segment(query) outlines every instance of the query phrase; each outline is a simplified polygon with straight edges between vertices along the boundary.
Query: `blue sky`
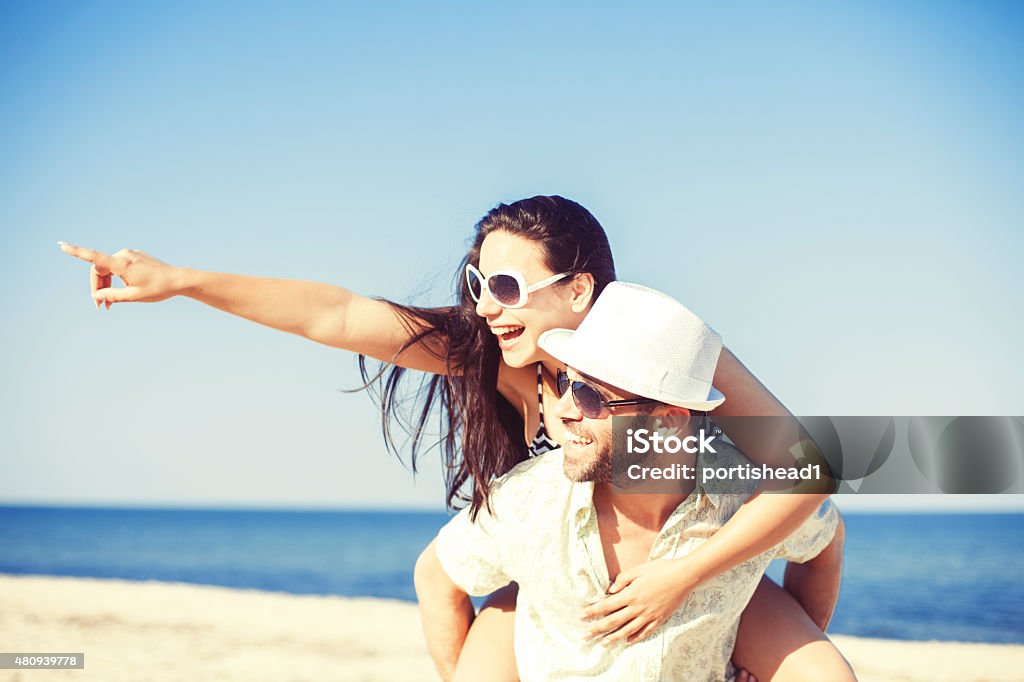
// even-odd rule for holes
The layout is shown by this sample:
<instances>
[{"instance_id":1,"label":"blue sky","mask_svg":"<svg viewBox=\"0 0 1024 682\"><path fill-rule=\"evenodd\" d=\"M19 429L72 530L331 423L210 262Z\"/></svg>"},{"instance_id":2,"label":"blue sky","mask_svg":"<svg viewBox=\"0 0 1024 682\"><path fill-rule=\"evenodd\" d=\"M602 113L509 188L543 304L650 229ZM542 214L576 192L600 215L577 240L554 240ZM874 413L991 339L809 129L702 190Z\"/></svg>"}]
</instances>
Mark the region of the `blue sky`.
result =
<instances>
[{"instance_id":1,"label":"blue sky","mask_svg":"<svg viewBox=\"0 0 1024 682\"><path fill-rule=\"evenodd\" d=\"M256 326L187 300L95 310L89 299L87 268L57 250L57 239L104 250L139 248L167 262L204 269L322 281L397 300L444 304L474 222L496 203L541 193L571 196L592 210L608 230L621 278L665 289L709 321L744 362L797 414L1024 414L1021 295L1024 290L1024 168L1024 11L1015 3L807 3L706 5L472 4L4 2L0 4L0 243L7 257L8 311L1 336L0 501L288 506L441 506L438 465L430 461L416 480L384 453L371 400L336 392L359 382L352 355ZM1019 497L977 501L883 500L886 505L1023 505Z\"/></svg>"}]
</instances>

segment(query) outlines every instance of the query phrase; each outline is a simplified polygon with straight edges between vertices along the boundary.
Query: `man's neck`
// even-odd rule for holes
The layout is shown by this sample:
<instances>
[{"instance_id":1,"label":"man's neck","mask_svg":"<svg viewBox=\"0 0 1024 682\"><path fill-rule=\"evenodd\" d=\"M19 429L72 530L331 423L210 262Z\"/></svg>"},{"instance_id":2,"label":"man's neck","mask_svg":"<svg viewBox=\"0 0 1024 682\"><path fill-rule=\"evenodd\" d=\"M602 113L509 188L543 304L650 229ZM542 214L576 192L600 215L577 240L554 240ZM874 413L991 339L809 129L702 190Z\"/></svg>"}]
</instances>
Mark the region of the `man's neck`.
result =
<instances>
[{"instance_id":1,"label":"man's neck","mask_svg":"<svg viewBox=\"0 0 1024 682\"><path fill-rule=\"evenodd\" d=\"M661 487L654 481L643 481L637 484L639 489L656 490L660 489L665 492L623 492L623 489L607 482L596 482L594 490L594 505L598 512L612 513L628 519L636 525L647 529L660 530L676 508L692 494L695 487L695 479L684 479L665 487ZM646 466L656 467L677 464L684 465L694 472L698 456L691 454L683 455L662 456L663 462L653 458L645 462Z\"/></svg>"},{"instance_id":2,"label":"man's neck","mask_svg":"<svg viewBox=\"0 0 1024 682\"><path fill-rule=\"evenodd\" d=\"M671 514L687 497L687 493L671 494L627 494L615 491L611 485L606 483L596 483L593 498L602 548L609 579L613 582L620 573L648 560L655 541Z\"/></svg>"}]
</instances>

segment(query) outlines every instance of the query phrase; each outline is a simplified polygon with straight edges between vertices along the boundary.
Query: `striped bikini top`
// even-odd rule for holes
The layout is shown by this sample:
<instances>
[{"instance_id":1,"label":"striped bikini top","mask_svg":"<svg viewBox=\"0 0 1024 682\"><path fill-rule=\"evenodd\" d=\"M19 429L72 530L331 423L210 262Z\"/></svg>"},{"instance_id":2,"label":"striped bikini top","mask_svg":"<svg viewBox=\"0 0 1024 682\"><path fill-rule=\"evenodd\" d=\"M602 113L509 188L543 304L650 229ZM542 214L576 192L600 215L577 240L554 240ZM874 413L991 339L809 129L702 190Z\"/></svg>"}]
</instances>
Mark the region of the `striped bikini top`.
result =
<instances>
[{"instance_id":1,"label":"striped bikini top","mask_svg":"<svg viewBox=\"0 0 1024 682\"><path fill-rule=\"evenodd\" d=\"M555 449L560 445L550 437L546 429L544 421L543 392L543 382L542 365L539 361L537 364L537 379L539 414L539 427L537 433L530 443L528 449L530 457L538 456Z\"/></svg>"}]
</instances>

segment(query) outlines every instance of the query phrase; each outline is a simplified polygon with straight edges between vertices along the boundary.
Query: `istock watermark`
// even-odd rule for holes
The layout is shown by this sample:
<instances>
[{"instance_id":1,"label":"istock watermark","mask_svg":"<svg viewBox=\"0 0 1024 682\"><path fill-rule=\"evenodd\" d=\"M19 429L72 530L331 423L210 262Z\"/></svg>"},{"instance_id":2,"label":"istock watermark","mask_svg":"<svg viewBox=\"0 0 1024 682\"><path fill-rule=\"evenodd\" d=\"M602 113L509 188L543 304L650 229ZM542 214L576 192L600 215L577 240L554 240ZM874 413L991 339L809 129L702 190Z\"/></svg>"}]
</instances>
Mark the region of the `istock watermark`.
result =
<instances>
[{"instance_id":1,"label":"istock watermark","mask_svg":"<svg viewBox=\"0 0 1024 682\"><path fill-rule=\"evenodd\" d=\"M718 482L747 481L826 481L820 464L808 464L801 467L771 467L765 464L759 465L748 463L722 467L675 464L663 467L629 464L626 468L626 476L633 481L658 480L684 480L699 481L703 484Z\"/></svg>"},{"instance_id":2,"label":"istock watermark","mask_svg":"<svg viewBox=\"0 0 1024 682\"><path fill-rule=\"evenodd\" d=\"M714 453L713 440L718 435L715 431L707 432L701 427L696 435L691 435L680 438L675 432L665 434L661 430L641 429L628 428L626 432L627 436L627 452L631 454L645 454L649 453L670 454L676 454L683 452L694 454L706 452Z\"/></svg>"},{"instance_id":3,"label":"istock watermark","mask_svg":"<svg viewBox=\"0 0 1024 682\"><path fill-rule=\"evenodd\" d=\"M716 417L712 414L687 417L613 417L612 483L623 493L686 493L698 486L709 493L792 492L830 492L850 494L1024 494L1024 418L1016 416L923 417L888 416Z\"/></svg>"}]
</instances>

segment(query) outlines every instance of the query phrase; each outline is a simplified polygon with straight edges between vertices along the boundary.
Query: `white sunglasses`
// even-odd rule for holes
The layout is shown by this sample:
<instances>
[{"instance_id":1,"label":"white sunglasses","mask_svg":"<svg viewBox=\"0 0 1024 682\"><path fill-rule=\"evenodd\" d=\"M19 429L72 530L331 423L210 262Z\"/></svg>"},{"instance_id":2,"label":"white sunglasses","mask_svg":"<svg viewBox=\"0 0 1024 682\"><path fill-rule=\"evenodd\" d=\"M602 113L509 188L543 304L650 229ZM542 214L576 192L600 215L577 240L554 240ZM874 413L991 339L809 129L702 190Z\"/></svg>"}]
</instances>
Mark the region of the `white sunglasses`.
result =
<instances>
[{"instance_id":1,"label":"white sunglasses","mask_svg":"<svg viewBox=\"0 0 1024 682\"><path fill-rule=\"evenodd\" d=\"M568 276L570 273L562 273L551 276L531 285L527 285L522 274L513 270L497 270L486 279L478 269L470 264L466 265L466 278L470 293L474 301L479 302L483 292L487 291L495 302L500 306L506 308L519 308L526 304L529 294L533 292L546 287Z\"/></svg>"}]
</instances>

